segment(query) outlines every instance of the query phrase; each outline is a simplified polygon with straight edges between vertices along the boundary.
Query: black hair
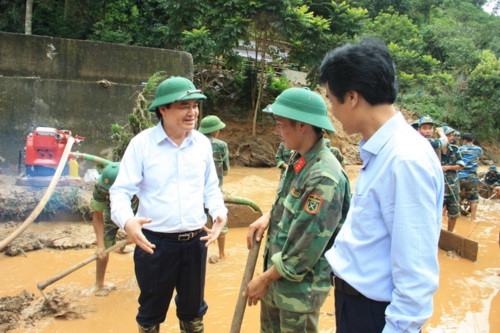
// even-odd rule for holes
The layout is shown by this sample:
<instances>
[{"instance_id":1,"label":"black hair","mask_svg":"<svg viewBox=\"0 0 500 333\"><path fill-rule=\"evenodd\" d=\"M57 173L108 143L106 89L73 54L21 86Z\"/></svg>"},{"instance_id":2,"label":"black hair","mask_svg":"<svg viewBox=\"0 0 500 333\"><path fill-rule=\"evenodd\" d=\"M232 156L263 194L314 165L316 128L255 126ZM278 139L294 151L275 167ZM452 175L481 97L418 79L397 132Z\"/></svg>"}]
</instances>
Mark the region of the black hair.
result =
<instances>
[{"instance_id":1,"label":"black hair","mask_svg":"<svg viewBox=\"0 0 500 333\"><path fill-rule=\"evenodd\" d=\"M160 111L159 112L159 107L161 106L159 106L155 108L155 112L158 119L161 120L162 120L162 115ZM170 109L172 103L167 104L163 105L164 106L168 109Z\"/></svg>"},{"instance_id":2,"label":"black hair","mask_svg":"<svg viewBox=\"0 0 500 333\"><path fill-rule=\"evenodd\" d=\"M345 94L350 91L355 91L362 95L365 100L372 105L385 104L387 103L392 104L396 101L398 86L395 65L387 47L382 40L374 38L367 38L356 44L349 43L341 47L335 49L327 53L324 58L320 67L320 82L323 86L327 81L329 90L340 102L343 102Z\"/></svg>"},{"instance_id":3,"label":"black hair","mask_svg":"<svg viewBox=\"0 0 500 333\"><path fill-rule=\"evenodd\" d=\"M462 139L467 141L471 142L475 139L474 138L473 134L469 133L465 133L462 135Z\"/></svg>"}]
</instances>

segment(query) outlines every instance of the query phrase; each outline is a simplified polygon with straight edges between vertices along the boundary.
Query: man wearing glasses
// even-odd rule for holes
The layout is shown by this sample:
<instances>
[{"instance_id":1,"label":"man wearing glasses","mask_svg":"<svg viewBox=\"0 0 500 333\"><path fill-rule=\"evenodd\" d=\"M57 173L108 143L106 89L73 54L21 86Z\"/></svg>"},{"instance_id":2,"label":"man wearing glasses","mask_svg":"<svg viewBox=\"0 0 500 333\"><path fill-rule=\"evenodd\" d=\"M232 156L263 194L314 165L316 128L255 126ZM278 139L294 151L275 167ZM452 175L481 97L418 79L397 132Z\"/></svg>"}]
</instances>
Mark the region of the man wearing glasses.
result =
<instances>
[{"instance_id":1,"label":"man wearing glasses","mask_svg":"<svg viewBox=\"0 0 500 333\"><path fill-rule=\"evenodd\" d=\"M181 332L203 332L203 319L208 307L204 299L204 288L208 245L216 241L227 220L227 213L214 164L210 141L202 134L194 130L199 113L198 100L207 98L187 78L171 77L160 84L156 90L155 99L149 108L160 120L157 126L144 130L132 139L124 154L116 181L110 190L112 219L127 232L128 237L136 246L134 256L136 278L140 289L138 313L136 317L140 332L159 332L159 325L164 321L174 290L177 294L175 300ZM139 199L139 207L135 216L130 207L130 200L135 194ZM214 222L212 229L205 228L206 219L204 204Z\"/></svg>"}]
</instances>

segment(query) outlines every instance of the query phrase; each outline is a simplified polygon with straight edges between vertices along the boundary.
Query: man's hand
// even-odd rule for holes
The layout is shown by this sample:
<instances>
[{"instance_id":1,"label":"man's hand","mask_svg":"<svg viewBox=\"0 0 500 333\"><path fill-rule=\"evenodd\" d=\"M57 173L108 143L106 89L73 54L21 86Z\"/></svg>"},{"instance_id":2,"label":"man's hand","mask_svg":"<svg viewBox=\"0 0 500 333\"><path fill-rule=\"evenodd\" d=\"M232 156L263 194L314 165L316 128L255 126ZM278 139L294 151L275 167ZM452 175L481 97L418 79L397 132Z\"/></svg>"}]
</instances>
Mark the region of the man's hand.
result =
<instances>
[{"instance_id":1,"label":"man's hand","mask_svg":"<svg viewBox=\"0 0 500 333\"><path fill-rule=\"evenodd\" d=\"M243 293L243 297L247 297L247 304L250 306L255 305L266 295L268 288L274 281L278 280L281 276L276 269L274 265L270 268L261 275L254 278L248 283L244 292Z\"/></svg>"},{"instance_id":2,"label":"man's hand","mask_svg":"<svg viewBox=\"0 0 500 333\"><path fill-rule=\"evenodd\" d=\"M125 225L125 230L127 234L127 237L130 242L134 243L140 247L140 248L149 253L152 254L154 253L155 245L149 242L142 232L142 226L147 223L149 223L153 220L149 218L137 218L135 217L128 220Z\"/></svg>"},{"instance_id":3,"label":"man's hand","mask_svg":"<svg viewBox=\"0 0 500 333\"><path fill-rule=\"evenodd\" d=\"M268 212L264 214L251 224L249 225L249 229L247 235L247 248L249 249L253 246L254 236L255 236L255 241L260 242L262 238L264 233L267 229L269 225L271 215L270 212Z\"/></svg>"},{"instance_id":4,"label":"man's hand","mask_svg":"<svg viewBox=\"0 0 500 333\"><path fill-rule=\"evenodd\" d=\"M215 242L219 236L223 228L226 224L227 223L227 219L223 217L217 216L217 217L213 224L211 229L210 229L203 225L203 229L207 232L207 236L204 236L199 239L202 241L207 241L205 245L207 247L211 244Z\"/></svg>"}]
</instances>

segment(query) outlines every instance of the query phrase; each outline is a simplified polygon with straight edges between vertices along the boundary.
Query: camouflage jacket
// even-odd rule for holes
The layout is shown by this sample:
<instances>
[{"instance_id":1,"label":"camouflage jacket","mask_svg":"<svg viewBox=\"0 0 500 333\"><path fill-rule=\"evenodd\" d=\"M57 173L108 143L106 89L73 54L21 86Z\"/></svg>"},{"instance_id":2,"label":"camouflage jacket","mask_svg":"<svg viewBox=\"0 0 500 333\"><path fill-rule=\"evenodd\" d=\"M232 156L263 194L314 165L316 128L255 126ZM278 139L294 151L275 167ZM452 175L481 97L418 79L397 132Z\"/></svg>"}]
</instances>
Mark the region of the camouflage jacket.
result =
<instances>
[{"instance_id":1,"label":"camouflage jacket","mask_svg":"<svg viewBox=\"0 0 500 333\"><path fill-rule=\"evenodd\" d=\"M460 165L465 166L461 153L460 154L459 149L456 145L448 144L446 153L444 150L441 153L441 166L447 166ZM445 171L445 180L448 185L452 185L458 182L458 176L457 171L453 170Z\"/></svg>"},{"instance_id":2,"label":"camouflage jacket","mask_svg":"<svg viewBox=\"0 0 500 333\"><path fill-rule=\"evenodd\" d=\"M280 168L283 163L284 163L288 164L293 153L293 150L287 150L282 142L281 144L280 142L277 152L275 156L275 160L278 168ZM284 171L282 168L282 172Z\"/></svg>"},{"instance_id":3,"label":"camouflage jacket","mask_svg":"<svg viewBox=\"0 0 500 333\"><path fill-rule=\"evenodd\" d=\"M500 173L496 171L494 172L496 173L491 173L489 170L484 176L484 182L489 185L496 185L500 184Z\"/></svg>"},{"instance_id":4,"label":"camouflage jacket","mask_svg":"<svg viewBox=\"0 0 500 333\"><path fill-rule=\"evenodd\" d=\"M227 143L210 135L207 135L212 145L213 157L219 182L219 187L222 187L223 181L223 176L227 175L230 168L229 158L228 147Z\"/></svg>"},{"instance_id":5,"label":"camouflage jacket","mask_svg":"<svg viewBox=\"0 0 500 333\"><path fill-rule=\"evenodd\" d=\"M109 190L102 186L97 183L94 186L92 199L91 200L90 205L93 210L99 212L103 212L103 220L105 224L114 223L111 221L110 206L110 197ZM134 214L137 210L139 201L136 195L132 198L131 204Z\"/></svg>"},{"instance_id":6,"label":"camouflage jacket","mask_svg":"<svg viewBox=\"0 0 500 333\"><path fill-rule=\"evenodd\" d=\"M427 138L427 139L433 148L436 150L442 149L447 143L447 141L443 139L439 138Z\"/></svg>"},{"instance_id":7,"label":"camouflage jacket","mask_svg":"<svg viewBox=\"0 0 500 333\"><path fill-rule=\"evenodd\" d=\"M331 269L323 253L333 244L335 229L345 221L350 201L350 188L348 178L340 164L324 145L320 139L303 157L295 153L278 186L277 196L272 208L264 257L264 271L274 265L282 277L270 285L265 297L272 300L280 309L302 313L314 311L318 311L325 300L331 287L330 277Z\"/></svg>"}]
</instances>

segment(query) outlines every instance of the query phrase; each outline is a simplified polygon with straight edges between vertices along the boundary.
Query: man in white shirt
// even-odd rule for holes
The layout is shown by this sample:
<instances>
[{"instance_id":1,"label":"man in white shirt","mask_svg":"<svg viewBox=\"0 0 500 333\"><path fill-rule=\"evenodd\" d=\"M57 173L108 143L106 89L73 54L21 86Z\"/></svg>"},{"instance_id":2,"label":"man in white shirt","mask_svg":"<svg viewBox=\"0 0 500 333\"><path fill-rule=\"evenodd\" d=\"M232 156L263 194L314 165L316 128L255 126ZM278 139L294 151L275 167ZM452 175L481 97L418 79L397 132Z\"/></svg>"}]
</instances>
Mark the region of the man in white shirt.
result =
<instances>
[{"instance_id":1,"label":"man in white shirt","mask_svg":"<svg viewBox=\"0 0 500 333\"><path fill-rule=\"evenodd\" d=\"M427 140L411 127L393 105L397 95L397 83L394 63L387 48L381 40L368 39L356 44L348 44L332 51L325 56L321 66L320 82L326 85L327 96L331 102L331 112L342 124L348 135L359 133L363 136L359 148L363 164L359 174L346 220L330 250L325 255L334 273L335 293L336 333L420 332L424 324L433 313L433 295L437 289L439 280L438 243L441 228L444 181L440 162Z\"/></svg>"},{"instance_id":2,"label":"man in white shirt","mask_svg":"<svg viewBox=\"0 0 500 333\"><path fill-rule=\"evenodd\" d=\"M139 332L159 332L159 325L164 321L174 290L177 294L175 299L181 332L203 332L203 319L208 307L204 299L204 291L207 255L207 246L217 240L221 230L226 225L227 213L214 164L210 142L205 136L194 129L199 114L198 101L207 98L187 78L171 77L160 84L156 90L155 99L148 110L155 112L160 121L157 126L142 131L131 140L123 156L117 178L110 190L112 220L126 231L129 239L137 245L134 254L135 272L140 291L138 313L136 319L139 325ZM214 221L213 229L206 229L205 205ZM130 201L135 194L139 199L139 207L135 216L130 206Z\"/></svg>"}]
</instances>

